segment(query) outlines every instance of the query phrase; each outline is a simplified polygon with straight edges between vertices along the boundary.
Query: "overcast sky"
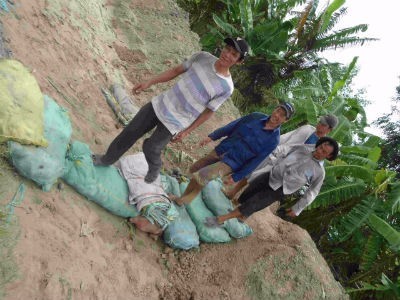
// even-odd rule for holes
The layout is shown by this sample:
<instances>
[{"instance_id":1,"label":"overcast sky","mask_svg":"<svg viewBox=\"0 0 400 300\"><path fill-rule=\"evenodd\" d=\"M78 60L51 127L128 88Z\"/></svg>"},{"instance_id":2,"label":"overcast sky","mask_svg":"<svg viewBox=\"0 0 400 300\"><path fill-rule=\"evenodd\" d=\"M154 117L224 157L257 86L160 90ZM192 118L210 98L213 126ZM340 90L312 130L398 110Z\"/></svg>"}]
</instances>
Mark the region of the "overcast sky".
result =
<instances>
[{"instance_id":1,"label":"overcast sky","mask_svg":"<svg viewBox=\"0 0 400 300\"><path fill-rule=\"evenodd\" d=\"M368 24L369 26L365 36L381 39L378 41L372 42L364 45L342 50L331 51L323 53L325 57L331 61L338 61L348 65L354 56L359 56L357 64L359 68L359 73L353 82L356 89L365 88L367 93L366 97L371 103L366 109L368 121L370 123L382 115L391 111L391 100L396 94L396 86L400 85L400 43L399 39L400 23L400 0L394 0L368 1L362 0L347 0L344 6L348 8L348 13L337 24L336 28L340 29L360 24ZM372 128L366 131L373 133L380 134L376 129Z\"/></svg>"}]
</instances>

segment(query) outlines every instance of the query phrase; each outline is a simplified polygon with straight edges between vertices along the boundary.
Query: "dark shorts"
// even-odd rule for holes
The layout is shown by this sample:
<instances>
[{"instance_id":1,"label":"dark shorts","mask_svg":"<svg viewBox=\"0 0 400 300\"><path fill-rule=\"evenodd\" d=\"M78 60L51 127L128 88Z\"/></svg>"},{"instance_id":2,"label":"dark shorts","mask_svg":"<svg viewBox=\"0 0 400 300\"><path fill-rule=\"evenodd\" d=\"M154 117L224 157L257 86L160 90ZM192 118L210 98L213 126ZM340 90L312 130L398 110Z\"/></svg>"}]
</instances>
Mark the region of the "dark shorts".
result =
<instances>
[{"instance_id":1,"label":"dark shorts","mask_svg":"<svg viewBox=\"0 0 400 300\"><path fill-rule=\"evenodd\" d=\"M283 201L284 197L282 186L276 190L273 190L269 185L269 177L270 173L268 172L260 175L250 182L249 186L247 187L241 195L238 200L240 204L238 208L243 216L248 217L252 214L267 207L276 201Z\"/></svg>"}]
</instances>

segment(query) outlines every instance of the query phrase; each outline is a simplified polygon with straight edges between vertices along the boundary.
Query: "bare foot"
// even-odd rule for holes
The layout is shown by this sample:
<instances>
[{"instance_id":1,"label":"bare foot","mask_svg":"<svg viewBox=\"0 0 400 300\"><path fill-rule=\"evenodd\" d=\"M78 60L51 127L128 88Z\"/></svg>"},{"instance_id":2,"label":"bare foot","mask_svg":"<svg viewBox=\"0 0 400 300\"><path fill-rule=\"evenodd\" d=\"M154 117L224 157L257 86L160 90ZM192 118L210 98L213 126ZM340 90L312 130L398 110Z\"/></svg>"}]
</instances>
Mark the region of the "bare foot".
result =
<instances>
[{"instance_id":1,"label":"bare foot","mask_svg":"<svg viewBox=\"0 0 400 300\"><path fill-rule=\"evenodd\" d=\"M238 221L242 223L244 223L247 218L244 216L239 216L241 217L237 217Z\"/></svg>"},{"instance_id":2,"label":"bare foot","mask_svg":"<svg viewBox=\"0 0 400 300\"><path fill-rule=\"evenodd\" d=\"M235 197L235 198L231 200L233 206L236 207L239 205L239 202L237 197Z\"/></svg>"},{"instance_id":3,"label":"bare foot","mask_svg":"<svg viewBox=\"0 0 400 300\"><path fill-rule=\"evenodd\" d=\"M144 217L142 216L136 216L138 217L130 218L129 217L129 222L133 224L140 230L144 232L148 232L148 233L156 235L160 235L162 233L162 229L158 226L152 223Z\"/></svg>"},{"instance_id":4,"label":"bare foot","mask_svg":"<svg viewBox=\"0 0 400 300\"><path fill-rule=\"evenodd\" d=\"M233 190L231 190L227 191L226 189L222 189L223 194L229 199L232 200L234 198L235 194L234 192L233 194Z\"/></svg>"}]
</instances>

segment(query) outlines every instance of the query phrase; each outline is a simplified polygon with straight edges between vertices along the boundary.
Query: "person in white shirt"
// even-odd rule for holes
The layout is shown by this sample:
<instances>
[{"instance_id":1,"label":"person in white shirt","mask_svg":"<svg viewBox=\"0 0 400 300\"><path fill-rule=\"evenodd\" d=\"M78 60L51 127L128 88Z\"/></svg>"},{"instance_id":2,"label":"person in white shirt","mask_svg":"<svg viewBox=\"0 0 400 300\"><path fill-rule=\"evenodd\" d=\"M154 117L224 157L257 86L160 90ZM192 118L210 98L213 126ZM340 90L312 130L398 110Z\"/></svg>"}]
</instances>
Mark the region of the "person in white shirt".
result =
<instances>
[{"instance_id":1,"label":"person in white shirt","mask_svg":"<svg viewBox=\"0 0 400 300\"><path fill-rule=\"evenodd\" d=\"M282 201L285 195L290 195L297 191L303 187L308 185L308 188L298 202L286 211L286 215L293 218L299 215L317 196L323 183L325 175L323 164L324 159L332 160L336 159L339 149L337 142L333 139L328 137L324 137L319 139L315 146L302 144L292 145L282 145L278 147L273 157L270 157L269 163L273 166L270 172L264 173L254 179L240 196L238 200L239 206L230 213L216 217L208 217L205 221L206 225L211 226L217 226L229 219L236 218L243 220L252 214L270 205L277 200Z\"/></svg>"},{"instance_id":2,"label":"person in white shirt","mask_svg":"<svg viewBox=\"0 0 400 300\"><path fill-rule=\"evenodd\" d=\"M279 145L288 144L286 145L297 144L310 144L314 145L318 140L320 138L324 137L332 131L338 124L338 119L335 115L329 114L320 117L318 123L315 127L311 125L307 124L300 127L294 130L281 135ZM230 199L234 199L237 194L248 184L248 182L252 180L261 174L270 171L271 167L269 163L269 156L261 162L253 172L237 183L230 189L228 191L224 191L225 195Z\"/></svg>"}]
</instances>

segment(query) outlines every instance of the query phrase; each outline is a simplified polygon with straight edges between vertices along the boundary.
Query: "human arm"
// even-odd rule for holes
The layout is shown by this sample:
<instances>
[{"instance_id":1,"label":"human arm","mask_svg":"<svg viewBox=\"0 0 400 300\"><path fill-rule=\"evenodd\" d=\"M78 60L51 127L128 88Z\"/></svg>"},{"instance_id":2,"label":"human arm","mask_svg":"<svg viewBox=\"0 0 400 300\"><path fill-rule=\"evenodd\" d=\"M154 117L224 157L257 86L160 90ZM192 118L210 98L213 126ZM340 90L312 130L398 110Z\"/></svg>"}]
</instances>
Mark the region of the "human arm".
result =
<instances>
[{"instance_id":1,"label":"human arm","mask_svg":"<svg viewBox=\"0 0 400 300\"><path fill-rule=\"evenodd\" d=\"M205 122L206 121L212 116L214 112L207 108L206 108L190 126L184 130L180 132L175 136L173 137L172 142L179 142L181 141L195 129Z\"/></svg>"},{"instance_id":2,"label":"human arm","mask_svg":"<svg viewBox=\"0 0 400 300\"><path fill-rule=\"evenodd\" d=\"M314 127L310 125L304 125L300 127L299 127L294 130L293 130L281 135L280 140L280 145L285 144L303 144L308 138L311 134L315 132L315 127Z\"/></svg>"},{"instance_id":3,"label":"human arm","mask_svg":"<svg viewBox=\"0 0 400 300\"><path fill-rule=\"evenodd\" d=\"M202 147L206 145L212 141L212 139L208 137L205 138L199 142L199 146Z\"/></svg>"},{"instance_id":4,"label":"human arm","mask_svg":"<svg viewBox=\"0 0 400 300\"><path fill-rule=\"evenodd\" d=\"M291 209L297 217L306 207L312 203L319 193L321 187L323 183L324 177L324 170L322 174L322 175L317 176L317 178L312 180L312 181L309 187L299 201L294 204L291 208Z\"/></svg>"},{"instance_id":5,"label":"human arm","mask_svg":"<svg viewBox=\"0 0 400 300\"><path fill-rule=\"evenodd\" d=\"M235 182L232 177L232 174L227 175L224 179L223 182L226 185L231 185L235 184Z\"/></svg>"},{"instance_id":6,"label":"human arm","mask_svg":"<svg viewBox=\"0 0 400 300\"><path fill-rule=\"evenodd\" d=\"M142 91L149 88L151 86L158 83L170 81L186 71L183 65L181 64L169 69L162 73L146 81L140 83L133 88L132 93L134 94L138 94Z\"/></svg>"},{"instance_id":7,"label":"human arm","mask_svg":"<svg viewBox=\"0 0 400 300\"><path fill-rule=\"evenodd\" d=\"M235 120L224 126L219 128L213 132L208 135L213 141L217 140L223 137L228 136L231 134L239 123L248 121L251 117L252 119L251 115L247 115L247 116L242 117Z\"/></svg>"},{"instance_id":8,"label":"human arm","mask_svg":"<svg viewBox=\"0 0 400 300\"><path fill-rule=\"evenodd\" d=\"M269 163L273 166L278 162L286 157L291 153L295 151L300 148L300 149L306 147L310 147L314 148L314 145L294 144L280 144L271 154L269 157Z\"/></svg>"},{"instance_id":9,"label":"human arm","mask_svg":"<svg viewBox=\"0 0 400 300\"><path fill-rule=\"evenodd\" d=\"M236 182L237 182L241 180L254 171L259 164L264 160L264 158L270 154L269 152L265 153L264 151L264 153L257 156L251 159L247 162L239 169L232 173L232 179Z\"/></svg>"}]
</instances>

